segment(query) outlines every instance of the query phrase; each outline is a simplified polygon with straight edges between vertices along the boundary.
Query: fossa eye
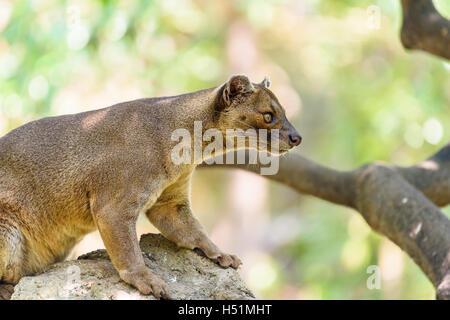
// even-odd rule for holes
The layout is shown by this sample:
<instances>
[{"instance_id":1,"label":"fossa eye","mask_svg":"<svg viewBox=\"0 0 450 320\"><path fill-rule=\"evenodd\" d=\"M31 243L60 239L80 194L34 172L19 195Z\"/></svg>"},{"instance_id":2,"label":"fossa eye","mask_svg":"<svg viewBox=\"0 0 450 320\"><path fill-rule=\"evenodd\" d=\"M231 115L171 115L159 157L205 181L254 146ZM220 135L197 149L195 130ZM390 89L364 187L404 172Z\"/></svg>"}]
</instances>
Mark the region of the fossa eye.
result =
<instances>
[{"instance_id":1,"label":"fossa eye","mask_svg":"<svg viewBox=\"0 0 450 320\"><path fill-rule=\"evenodd\" d=\"M264 113L263 116L264 121L267 123L271 123L273 120L273 115L270 113Z\"/></svg>"}]
</instances>

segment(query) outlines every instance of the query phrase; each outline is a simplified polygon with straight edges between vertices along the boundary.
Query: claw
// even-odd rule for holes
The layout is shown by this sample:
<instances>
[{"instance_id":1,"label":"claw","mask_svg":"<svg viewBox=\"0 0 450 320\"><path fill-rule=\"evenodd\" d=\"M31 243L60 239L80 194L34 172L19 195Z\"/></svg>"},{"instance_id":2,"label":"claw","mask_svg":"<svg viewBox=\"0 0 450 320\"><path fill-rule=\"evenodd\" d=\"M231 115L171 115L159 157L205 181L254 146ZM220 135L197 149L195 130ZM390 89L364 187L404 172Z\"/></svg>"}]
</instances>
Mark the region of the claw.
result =
<instances>
[{"instance_id":1,"label":"claw","mask_svg":"<svg viewBox=\"0 0 450 320\"><path fill-rule=\"evenodd\" d=\"M153 294L155 298L160 299L161 297L168 296L167 291L168 293L167 287L163 280L162 280L145 267L137 271L131 272L124 271L120 272L121 278L126 282L136 287L141 293L146 295Z\"/></svg>"}]
</instances>

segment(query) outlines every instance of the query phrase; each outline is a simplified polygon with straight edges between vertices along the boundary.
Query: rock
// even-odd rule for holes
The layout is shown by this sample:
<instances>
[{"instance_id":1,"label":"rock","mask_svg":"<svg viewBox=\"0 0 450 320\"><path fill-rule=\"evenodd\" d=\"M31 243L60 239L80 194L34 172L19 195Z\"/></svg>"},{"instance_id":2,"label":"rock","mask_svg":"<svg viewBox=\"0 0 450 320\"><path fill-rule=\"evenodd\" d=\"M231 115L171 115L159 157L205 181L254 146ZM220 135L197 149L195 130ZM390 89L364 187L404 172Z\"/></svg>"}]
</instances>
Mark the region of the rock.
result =
<instances>
[{"instance_id":1,"label":"rock","mask_svg":"<svg viewBox=\"0 0 450 320\"><path fill-rule=\"evenodd\" d=\"M191 250L179 248L173 243L158 234L146 234L141 237L140 246L144 256L145 263L153 272L166 281L173 299L254 299L255 297L234 269L224 269L200 254ZM102 299L113 300L128 299L151 300L155 299L152 295L148 296L142 295L134 288L121 281L105 250L98 250L78 257L78 260L61 262L50 266L41 274L22 278L16 286L11 300L18 300L29 299L33 300L52 299Z\"/></svg>"}]
</instances>

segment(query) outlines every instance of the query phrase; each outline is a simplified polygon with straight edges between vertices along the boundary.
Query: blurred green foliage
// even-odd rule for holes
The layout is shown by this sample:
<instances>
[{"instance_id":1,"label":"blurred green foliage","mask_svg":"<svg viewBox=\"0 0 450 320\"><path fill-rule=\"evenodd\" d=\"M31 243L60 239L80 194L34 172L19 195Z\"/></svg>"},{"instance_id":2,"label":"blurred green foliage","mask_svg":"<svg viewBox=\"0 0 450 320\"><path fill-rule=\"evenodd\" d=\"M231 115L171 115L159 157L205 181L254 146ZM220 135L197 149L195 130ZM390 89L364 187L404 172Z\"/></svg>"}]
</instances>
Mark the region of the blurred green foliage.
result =
<instances>
[{"instance_id":1,"label":"blurred green foliage","mask_svg":"<svg viewBox=\"0 0 450 320\"><path fill-rule=\"evenodd\" d=\"M293 112L294 123L305 139L298 152L322 164L341 169L351 169L371 161L380 160L401 165L410 165L429 156L449 140L450 64L425 53L404 51L398 37L401 20L400 1L261 0L209 1L204 0L120 1L19 0L0 2L0 133L4 133L28 121L46 116L103 107L116 102L147 96L177 94L219 85L233 72L247 72L255 81L266 72L273 77L274 91L286 91L285 107L296 104L300 111ZM414 263L385 239L372 232L353 211L314 199L300 196L280 185L270 184L265 204L270 214L269 233L274 220L294 216L300 230L286 243L266 249L268 255L247 274L255 291L264 298L320 298L333 299L412 298L427 299L433 296L432 286ZM232 178L229 172L199 172L194 182L194 207L211 230L226 215L227 189ZM381 290L369 290L366 285L368 265L381 265L384 274ZM379 28L370 28L368 8L374 5L379 9ZM435 1L443 15L450 16L450 2Z\"/></svg>"}]
</instances>

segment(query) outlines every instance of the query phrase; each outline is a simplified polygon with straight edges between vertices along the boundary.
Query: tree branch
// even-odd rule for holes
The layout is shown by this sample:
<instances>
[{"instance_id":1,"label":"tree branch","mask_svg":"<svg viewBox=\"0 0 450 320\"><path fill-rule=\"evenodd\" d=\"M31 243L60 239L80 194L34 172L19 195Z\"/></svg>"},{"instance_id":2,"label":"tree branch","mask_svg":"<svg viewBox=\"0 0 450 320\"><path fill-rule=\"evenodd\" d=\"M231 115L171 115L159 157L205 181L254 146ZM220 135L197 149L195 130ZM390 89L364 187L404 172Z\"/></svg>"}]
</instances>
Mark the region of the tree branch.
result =
<instances>
[{"instance_id":1,"label":"tree branch","mask_svg":"<svg viewBox=\"0 0 450 320\"><path fill-rule=\"evenodd\" d=\"M450 203L450 143L432 157L416 165L409 167L402 167L381 163L373 163L351 171L337 171L323 166L292 153L280 157L280 168L277 174L264 177L274 180L289 186L298 192L311 195L333 203L353 208L359 212L372 229L386 236L395 243L411 257L423 271L435 287L437 299L450 299L450 221L439 208ZM401 0L403 12L403 24L401 30L401 40L404 48L421 50L450 60L450 21L438 13L431 0ZM256 173L260 172L261 165L215 165L241 169ZM203 163L200 167L210 167Z\"/></svg>"},{"instance_id":2,"label":"tree branch","mask_svg":"<svg viewBox=\"0 0 450 320\"><path fill-rule=\"evenodd\" d=\"M401 42L406 49L413 49L422 50L443 58L450 59L450 21L439 14L433 4L432 0L402 0L403 20L403 24L401 30Z\"/></svg>"},{"instance_id":3,"label":"tree branch","mask_svg":"<svg viewBox=\"0 0 450 320\"><path fill-rule=\"evenodd\" d=\"M352 171L338 171L322 166L293 153L280 157L280 167L276 175L263 176L289 186L298 192L314 196L336 204L348 206L360 212L372 229L388 237L409 255L419 266L434 285L439 299L450 299L450 221L438 207L450 203L450 145L447 145L432 157L414 166L408 167L399 167L381 163L373 163ZM259 174L261 165L215 165L242 169ZM200 167L209 167L204 164Z\"/></svg>"}]
</instances>

